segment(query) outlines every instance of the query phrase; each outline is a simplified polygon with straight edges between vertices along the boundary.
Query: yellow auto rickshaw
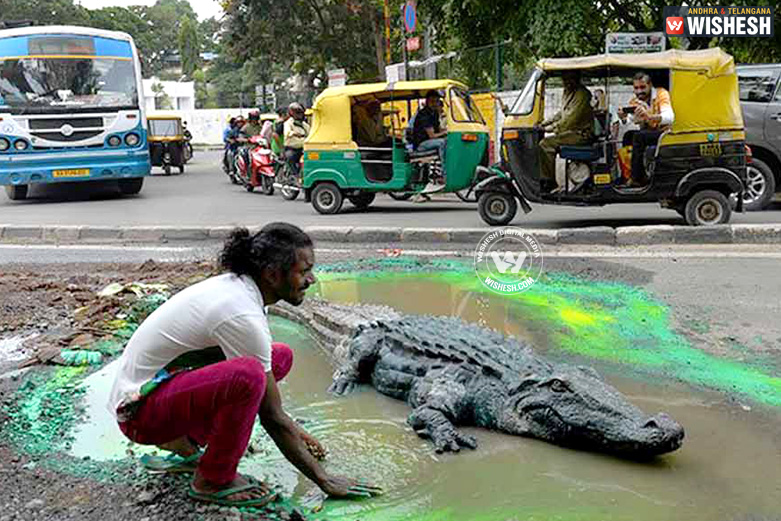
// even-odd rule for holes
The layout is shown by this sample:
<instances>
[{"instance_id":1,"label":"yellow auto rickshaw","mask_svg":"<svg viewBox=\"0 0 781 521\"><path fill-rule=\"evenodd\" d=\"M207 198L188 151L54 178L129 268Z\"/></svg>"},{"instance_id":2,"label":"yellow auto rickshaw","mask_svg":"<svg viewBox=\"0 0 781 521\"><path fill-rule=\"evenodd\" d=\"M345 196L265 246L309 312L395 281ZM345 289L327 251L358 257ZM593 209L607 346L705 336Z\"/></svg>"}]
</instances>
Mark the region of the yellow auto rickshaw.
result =
<instances>
[{"instance_id":1,"label":"yellow auto rickshaw","mask_svg":"<svg viewBox=\"0 0 781 521\"><path fill-rule=\"evenodd\" d=\"M171 175L171 167L177 167L180 173L184 173L185 169L187 140L185 136L181 117L173 115L161 115L147 116L148 126L148 138L151 161L152 166L162 167L166 175Z\"/></svg>"},{"instance_id":2,"label":"yellow auto rickshaw","mask_svg":"<svg viewBox=\"0 0 781 521\"><path fill-rule=\"evenodd\" d=\"M738 81L732 56L716 48L696 51L673 50L644 54L609 54L574 58L548 59L540 61L512 108L508 110L502 129L502 157L500 163L491 167L494 174L477 185L478 209L482 219L490 225L505 225L513 220L519 202L526 213L532 210L528 203L574 206L600 206L608 204L654 202L677 211L689 225L711 225L728 223L733 209L741 211L750 152L745 145L745 134L739 98ZM546 133L540 126L545 114L546 88L569 72L579 73L581 83L596 94L598 89L605 93L604 108L595 103L593 137L589 142L559 148L561 182L555 188L541 179L540 143ZM640 186L631 186L631 171L626 171L628 157L638 153L630 148L633 140L619 140L613 133L617 116L634 110L631 104L638 72L651 76L653 87L665 87L669 92L674 118L644 150L641 158L645 180Z\"/></svg>"},{"instance_id":3,"label":"yellow auto rickshaw","mask_svg":"<svg viewBox=\"0 0 781 521\"><path fill-rule=\"evenodd\" d=\"M312 127L304 146L303 177L302 185L306 198L320 214L338 213L345 198L360 209L368 207L378 193L401 194L416 194L431 186L440 193L455 192L471 186L481 165L487 165L488 129L481 114L469 95L467 86L452 79L364 84L327 88L314 101ZM415 116L429 93L439 95L441 103L437 109L438 126L444 137L445 163L443 170L439 149L427 147L413 137L411 125L404 127L398 115L402 107L405 114ZM360 137L367 135L366 128L371 128L372 141Z\"/></svg>"}]
</instances>

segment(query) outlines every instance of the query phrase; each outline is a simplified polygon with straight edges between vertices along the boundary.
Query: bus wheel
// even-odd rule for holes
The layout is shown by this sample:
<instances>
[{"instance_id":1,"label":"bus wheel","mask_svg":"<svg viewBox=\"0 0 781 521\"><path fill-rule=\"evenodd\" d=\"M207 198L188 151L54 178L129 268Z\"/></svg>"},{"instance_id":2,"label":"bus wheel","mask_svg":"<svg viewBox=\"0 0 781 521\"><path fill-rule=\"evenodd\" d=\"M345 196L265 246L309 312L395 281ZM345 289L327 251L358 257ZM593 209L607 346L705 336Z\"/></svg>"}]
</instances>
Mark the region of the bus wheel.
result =
<instances>
[{"instance_id":1,"label":"bus wheel","mask_svg":"<svg viewBox=\"0 0 781 521\"><path fill-rule=\"evenodd\" d=\"M376 195L374 192L364 192L362 191L356 195L348 196L348 200L356 207L362 210L368 208L374 200Z\"/></svg>"},{"instance_id":2,"label":"bus wheel","mask_svg":"<svg viewBox=\"0 0 781 521\"><path fill-rule=\"evenodd\" d=\"M688 224L694 226L702 226L724 224L728 223L730 219L732 211L730 203L727 197L722 193L712 190L704 190L695 193L687 202L685 206L685 219Z\"/></svg>"},{"instance_id":3,"label":"bus wheel","mask_svg":"<svg viewBox=\"0 0 781 521\"><path fill-rule=\"evenodd\" d=\"M340 189L333 183L327 181L316 186L312 193L312 204L317 211L321 214L325 214L329 215L338 213L342 206L343 202L343 196Z\"/></svg>"},{"instance_id":4,"label":"bus wheel","mask_svg":"<svg viewBox=\"0 0 781 521\"><path fill-rule=\"evenodd\" d=\"M514 196L510 194L502 192L487 192L480 195L478 202L478 210L481 217L487 224L494 226L502 226L507 224L512 221L516 214L517 210L517 203Z\"/></svg>"},{"instance_id":5,"label":"bus wheel","mask_svg":"<svg viewBox=\"0 0 781 521\"><path fill-rule=\"evenodd\" d=\"M8 198L12 200L26 200L28 193L28 185L8 185L5 187L6 193Z\"/></svg>"},{"instance_id":6,"label":"bus wheel","mask_svg":"<svg viewBox=\"0 0 781 521\"><path fill-rule=\"evenodd\" d=\"M139 193L142 188L144 179L141 177L135 177L137 178L121 179L118 182L119 191L123 195L134 195Z\"/></svg>"}]
</instances>

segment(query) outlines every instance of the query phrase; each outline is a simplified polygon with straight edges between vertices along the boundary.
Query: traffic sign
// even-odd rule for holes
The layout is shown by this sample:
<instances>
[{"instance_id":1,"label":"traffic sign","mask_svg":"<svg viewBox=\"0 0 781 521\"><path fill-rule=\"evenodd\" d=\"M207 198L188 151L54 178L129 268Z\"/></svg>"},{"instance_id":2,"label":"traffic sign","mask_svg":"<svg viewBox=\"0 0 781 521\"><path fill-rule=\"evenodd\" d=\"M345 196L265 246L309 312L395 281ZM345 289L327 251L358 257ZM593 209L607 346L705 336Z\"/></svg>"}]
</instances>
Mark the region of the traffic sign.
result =
<instances>
[{"instance_id":1,"label":"traffic sign","mask_svg":"<svg viewBox=\"0 0 781 521\"><path fill-rule=\"evenodd\" d=\"M413 37L407 38L406 43L406 47L407 51L415 51L420 49L420 37L415 36L417 37Z\"/></svg>"},{"instance_id":2,"label":"traffic sign","mask_svg":"<svg viewBox=\"0 0 781 521\"><path fill-rule=\"evenodd\" d=\"M407 33L412 33L416 30L417 19L416 8L414 2L408 1L404 8L404 22Z\"/></svg>"}]
</instances>

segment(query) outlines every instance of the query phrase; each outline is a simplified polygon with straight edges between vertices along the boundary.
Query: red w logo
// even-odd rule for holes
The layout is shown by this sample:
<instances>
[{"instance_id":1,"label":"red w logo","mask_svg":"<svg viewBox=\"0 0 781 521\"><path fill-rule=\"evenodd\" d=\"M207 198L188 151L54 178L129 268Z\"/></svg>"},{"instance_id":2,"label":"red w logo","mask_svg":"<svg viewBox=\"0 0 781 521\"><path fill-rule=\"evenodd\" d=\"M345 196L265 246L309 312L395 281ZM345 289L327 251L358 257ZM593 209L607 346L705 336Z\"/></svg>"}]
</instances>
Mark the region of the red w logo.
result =
<instances>
[{"instance_id":1,"label":"red w logo","mask_svg":"<svg viewBox=\"0 0 781 521\"><path fill-rule=\"evenodd\" d=\"M683 17L666 17L666 33L669 35L680 35L684 34L684 22Z\"/></svg>"}]
</instances>

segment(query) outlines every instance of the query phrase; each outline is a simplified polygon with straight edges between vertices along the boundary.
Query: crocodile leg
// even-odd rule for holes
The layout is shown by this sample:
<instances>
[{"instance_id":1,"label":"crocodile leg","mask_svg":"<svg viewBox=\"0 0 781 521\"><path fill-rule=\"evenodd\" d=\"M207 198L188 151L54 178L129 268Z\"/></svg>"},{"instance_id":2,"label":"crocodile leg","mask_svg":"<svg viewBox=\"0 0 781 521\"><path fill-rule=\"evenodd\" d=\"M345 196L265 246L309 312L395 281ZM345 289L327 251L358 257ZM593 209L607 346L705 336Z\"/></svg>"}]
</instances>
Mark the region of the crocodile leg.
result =
<instances>
[{"instance_id":1,"label":"crocodile leg","mask_svg":"<svg viewBox=\"0 0 781 521\"><path fill-rule=\"evenodd\" d=\"M337 395L347 395L362 381L368 380L368 376L373 370L378 358L385 336L385 332L380 330L370 330L353 338L350 342L347 352L347 358L343 366L337 369L334 374L333 381L328 391Z\"/></svg>"},{"instance_id":2,"label":"crocodile leg","mask_svg":"<svg viewBox=\"0 0 781 521\"><path fill-rule=\"evenodd\" d=\"M461 447L467 447L473 449L477 448L477 442L474 437L460 432L447 417L443 412L433 409L428 406L424 405L417 408L409 415L408 422L419 436L432 439L437 453L449 452L459 452Z\"/></svg>"}]
</instances>

